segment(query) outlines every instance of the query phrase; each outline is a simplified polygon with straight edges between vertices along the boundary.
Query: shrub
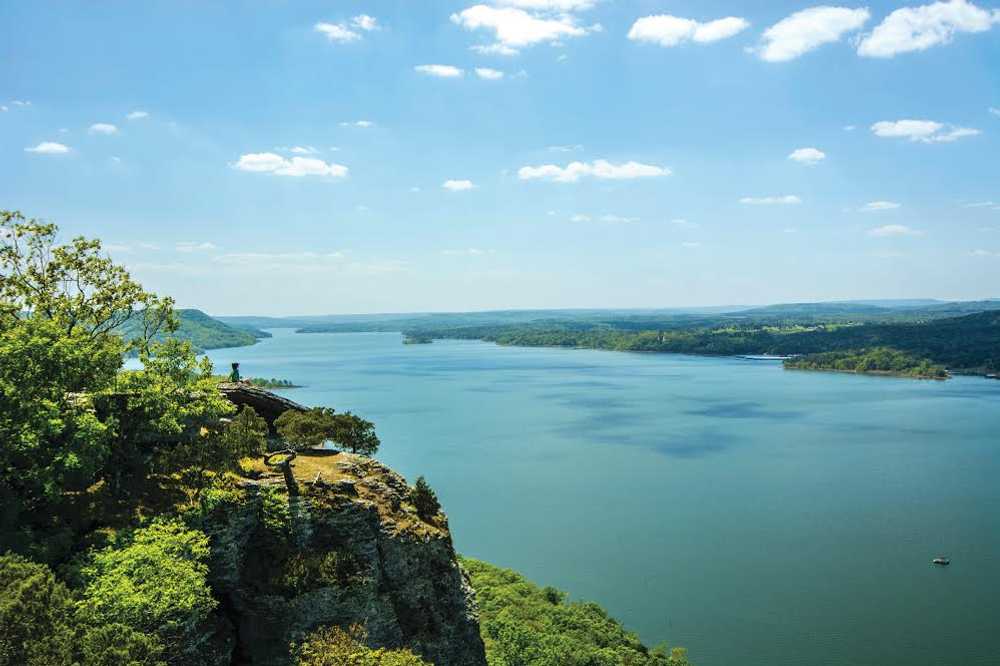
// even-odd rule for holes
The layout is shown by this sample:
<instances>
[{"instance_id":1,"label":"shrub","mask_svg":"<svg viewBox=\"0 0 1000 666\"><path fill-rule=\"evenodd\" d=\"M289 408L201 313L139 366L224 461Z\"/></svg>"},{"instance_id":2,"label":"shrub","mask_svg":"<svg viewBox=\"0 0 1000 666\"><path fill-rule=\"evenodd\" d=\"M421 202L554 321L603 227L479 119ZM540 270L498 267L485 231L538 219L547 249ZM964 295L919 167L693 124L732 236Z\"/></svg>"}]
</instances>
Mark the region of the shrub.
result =
<instances>
[{"instance_id":1,"label":"shrub","mask_svg":"<svg viewBox=\"0 0 1000 666\"><path fill-rule=\"evenodd\" d=\"M428 521L438 514L441 507L436 495L422 475L417 480L414 487L411 492L411 499L417 511L418 516L424 521Z\"/></svg>"},{"instance_id":2,"label":"shrub","mask_svg":"<svg viewBox=\"0 0 1000 666\"><path fill-rule=\"evenodd\" d=\"M82 666L166 666L166 661L162 659L163 647L155 635L148 635L138 632L129 626L118 623L113 623L89 628L83 632L79 645L82 658Z\"/></svg>"},{"instance_id":3,"label":"shrub","mask_svg":"<svg viewBox=\"0 0 1000 666\"><path fill-rule=\"evenodd\" d=\"M48 567L15 555L0 555L0 666L67 666L72 663L71 653L72 641L71 617L72 603L69 592Z\"/></svg>"},{"instance_id":4,"label":"shrub","mask_svg":"<svg viewBox=\"0 0 1000 666\"><path fill-rule=\"evenodd\" d=\"M207 625L216 602L207 583L208 566L204 563L209 554L208 539L204 534L173 521L158 521L145 528L137 530L114 546L94 553L81 571L84 584L81 617L92 625L120 623L142 634L155 636L173 656L172 661L183 663L199 663L198 651L211 629Z\"/></svg>"},{"instance_id":5,"label":"shrub","mask_svg":"<svg viewBox=\"0 0 1000 666\"><path fill-rule=\"evenodd\" d=\"M289 446L298 450L318 447L330 441L352 452L370 456L378 450L380 441L375 432L374 424L349 412L338 414L331 408L319 407L303 412L292 410L285 411L275 422L276 430Z\"/></svg>"},{"instance_id":6,"label":"shrub","mask_svg":"<svg viewBox=\"0 0 1000 666\"><path fill-rule=\"evenodd\" d=\"M354 625L345 630L339 627L326 627L315 630L297 650L297 666L424 666L429 664L408 650L402 649L393 650L368 648L364 645L365 633L361 627Z\"/></svg>"},{"instance_id":7,"label":"shrub","mask_svg":"<svg viewBox=\"0 0 1000 666\"><path fill-rule=\"evenodd\" d=\"M658 648L651 650L642 644L636 635L627 631L597 604L565 600L560 592L552 588L540 588L513 571L499 568L477 560L461 558L461 566L469 574L479 607L481 632L490 666L511 666L525 664L541 666L690 666L683 649Z\"/></svg>"}]
</instances>

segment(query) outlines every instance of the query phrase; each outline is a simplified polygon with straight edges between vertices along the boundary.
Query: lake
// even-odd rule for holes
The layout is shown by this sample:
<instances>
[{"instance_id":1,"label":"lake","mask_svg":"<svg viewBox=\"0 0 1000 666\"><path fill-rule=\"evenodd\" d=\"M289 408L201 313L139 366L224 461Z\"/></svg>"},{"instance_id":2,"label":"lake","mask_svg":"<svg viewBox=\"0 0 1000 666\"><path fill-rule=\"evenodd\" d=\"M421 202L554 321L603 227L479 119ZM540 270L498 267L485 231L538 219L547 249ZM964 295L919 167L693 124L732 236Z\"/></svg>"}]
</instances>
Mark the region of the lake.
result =
<instances>
[{"instance_id":1,"label":"lake","mask_svg":"<svg viewBox=\"0 0 1000 666\"><path fill-rule=\"evenodd\" d=\"M941 382L788 371L772 361L501 346L471 341L441 341L426 345L403 345L399 334L299 334L275 329L274 337L253 347L212 351L219 371L238 360L244 375L285 378L305 386L285 394L306 404L353 411L375 422L383 445L377 457L411 480L423 473L442 500L459 552L520 571L533 580L600 603L650 644L666 641L686 646L697 666L856 665L877 666L997 665L1000 656L1000 381L963 377ZM934 567L930 560L939 553L953 558L950 568Z\"/></svg>"}]
</instances>

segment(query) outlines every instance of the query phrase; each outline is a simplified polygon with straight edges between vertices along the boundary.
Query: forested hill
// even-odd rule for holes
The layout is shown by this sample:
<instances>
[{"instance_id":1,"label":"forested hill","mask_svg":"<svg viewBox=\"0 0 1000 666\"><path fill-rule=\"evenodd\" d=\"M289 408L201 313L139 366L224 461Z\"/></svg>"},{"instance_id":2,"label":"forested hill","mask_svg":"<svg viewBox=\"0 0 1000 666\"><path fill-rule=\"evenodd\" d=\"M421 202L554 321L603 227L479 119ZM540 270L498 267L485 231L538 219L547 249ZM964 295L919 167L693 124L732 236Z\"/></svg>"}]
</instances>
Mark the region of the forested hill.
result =
<instances>
[{"instance_id":1,"label":"forested hill","mask_svg":"<svg viewBox=\"0 0 1000 666\"><path fill-rule=\"evenodd\" d=\"M578 347L630 351L666 352L717 355L772 354L781 356L877 348L891 348L958 372L995 373L1000 369L1000 311L993 310L959 317L899 323L765 325L750 322L738 325L732 323L669 329L638 330L621 327L548 324L540 322L528 325L466 327L412 332L430 338L479 339L509 345Z\"/></svg>"},{"instance_id":2,"label":"forested hill","mask_svg":"<svg viewBox=\"0 0 1000 666\"><path fill-rule=\"evenodd\" d=\"M260 338L271 337L268 333L247 327L238 327L224 323L197 309L181 309L176 311L180 327L171 336L191 343L199 350L203 350L254 345ZM141 332L141 318L135 317L120 329L120 333L127 339L137 338Z\"/></svg>"}]
</instances>

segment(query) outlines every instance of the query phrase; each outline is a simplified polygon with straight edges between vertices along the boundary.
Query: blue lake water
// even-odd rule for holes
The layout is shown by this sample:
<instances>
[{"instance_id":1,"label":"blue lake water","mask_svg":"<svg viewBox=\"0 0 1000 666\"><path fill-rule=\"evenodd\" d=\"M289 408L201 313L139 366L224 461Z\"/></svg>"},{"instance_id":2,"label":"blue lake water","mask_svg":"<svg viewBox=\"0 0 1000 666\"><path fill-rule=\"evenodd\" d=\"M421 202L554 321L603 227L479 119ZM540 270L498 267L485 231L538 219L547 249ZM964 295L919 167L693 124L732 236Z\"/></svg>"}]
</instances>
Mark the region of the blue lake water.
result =
<instances>
[{"instance_id":1,"label":"blue lake water","mask_svg":"<svg viewBox=\"0 0 1000 666\"><path fill-rule=\"evenodd\" d=\"M574 598L596 600L651 645L663 641L686 646L698 666L854 665L865 666L997 665L1000 657L1000 381L961 377L939 382L786 371L777 362L578 350L514 348L469 341L441 341L428 345L402 345L399 334L295 334L277 329L274 337L253 347L211 352L219 370L238 360L245 375L285 378L306 386L286 393L300 402L351 410L376 422L383 445L377 457L412 480L423 473L442 499L459 552L521 571L534 581L568 590ZM935 567L929 562L938 553L952 556L950 568Z\"/></svg>"}]
</instances>

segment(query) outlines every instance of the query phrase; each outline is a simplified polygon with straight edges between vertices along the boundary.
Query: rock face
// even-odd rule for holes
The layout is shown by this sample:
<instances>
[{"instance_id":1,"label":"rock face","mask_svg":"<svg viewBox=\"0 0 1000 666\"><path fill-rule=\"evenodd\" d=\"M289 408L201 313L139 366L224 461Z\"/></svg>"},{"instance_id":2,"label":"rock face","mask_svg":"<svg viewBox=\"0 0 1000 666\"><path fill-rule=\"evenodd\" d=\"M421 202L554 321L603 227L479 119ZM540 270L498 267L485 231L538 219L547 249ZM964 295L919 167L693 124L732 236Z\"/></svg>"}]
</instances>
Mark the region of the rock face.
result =
<instances>
[{"instance_id":1,"label":"rock face","mask_svg":"<svg viewBox=\"0 0 1000 666\"><path fill-rule=\"evenodd\" d=\"M219 384L218 388L221 394L239 409L246 405L252 407L257 414L266 420L272 435L274 435L274 421L283 413L289 410L306 411L306 407L284 397L244 382L225 382Z\"/></svg>"},{"instance_id":2,"label":"rock face","mask_svg":"<svg viewBox=\"0 0 1000 666\"><path fill-rule=\"evenodd\" d=\"M234 664L286 666L294 661L287 648L318 626L358 624L366 628L368 644L373 647L407 647L437 666L486 666L472 589L455 556L445 515L437 515L431 523L420 520L409 500L409 489L403 478L377 462L350 454L318 451L299 455L293 466L302 495L288 496L282 476L261 468L259 477L227 490L217 490L205 498L201 525L212 540L211 582L235 635Z\"/></svg>"}]
</instances>

